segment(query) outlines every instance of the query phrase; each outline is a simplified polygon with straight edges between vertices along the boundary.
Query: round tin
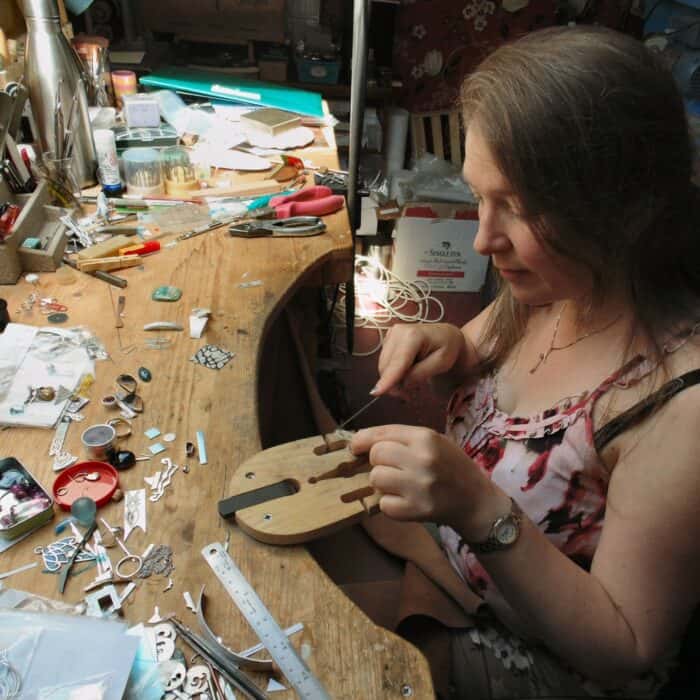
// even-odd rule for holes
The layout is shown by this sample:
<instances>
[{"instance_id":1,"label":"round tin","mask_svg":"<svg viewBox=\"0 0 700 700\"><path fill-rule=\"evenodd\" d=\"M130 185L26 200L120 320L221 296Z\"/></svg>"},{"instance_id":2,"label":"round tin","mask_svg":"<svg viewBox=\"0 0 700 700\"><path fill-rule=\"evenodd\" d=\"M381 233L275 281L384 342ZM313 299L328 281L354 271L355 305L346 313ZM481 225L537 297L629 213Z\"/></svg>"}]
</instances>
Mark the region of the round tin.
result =
<instances>
[{"instance_id":1,"label":"round tin","mask_svg":"<svg viewBox=\"0 0 700 700\"><path fill-rule=\"evenodd\" d=\"M105 424L97 424L86 429L81 436L81 440L85 448L88 455L93 459L103 461L108 461L110 455L115 449L116 432L113 426Z\"/></svg>"}]
</instances>

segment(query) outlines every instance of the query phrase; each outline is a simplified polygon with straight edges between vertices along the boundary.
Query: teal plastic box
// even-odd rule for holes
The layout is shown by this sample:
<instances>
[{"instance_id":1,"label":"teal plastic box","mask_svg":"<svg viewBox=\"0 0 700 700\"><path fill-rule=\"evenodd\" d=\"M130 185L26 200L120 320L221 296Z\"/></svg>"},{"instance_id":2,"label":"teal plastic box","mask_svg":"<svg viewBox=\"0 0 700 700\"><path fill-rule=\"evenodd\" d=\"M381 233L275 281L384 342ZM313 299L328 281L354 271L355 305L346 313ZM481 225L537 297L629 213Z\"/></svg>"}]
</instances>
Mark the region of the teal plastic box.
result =
<instances>
[{"instance_id":1,"label":"teal plastic box","mask_svg":"<svg viewBox=\"0 0 700 700\"><path fill-rule=\"evenodd\" d=\"M296 56L295 60L299 82L322 84L337 84L339 78L340 68L340 60L330 60L316 59Z\"/></svg>"}]
</instances>

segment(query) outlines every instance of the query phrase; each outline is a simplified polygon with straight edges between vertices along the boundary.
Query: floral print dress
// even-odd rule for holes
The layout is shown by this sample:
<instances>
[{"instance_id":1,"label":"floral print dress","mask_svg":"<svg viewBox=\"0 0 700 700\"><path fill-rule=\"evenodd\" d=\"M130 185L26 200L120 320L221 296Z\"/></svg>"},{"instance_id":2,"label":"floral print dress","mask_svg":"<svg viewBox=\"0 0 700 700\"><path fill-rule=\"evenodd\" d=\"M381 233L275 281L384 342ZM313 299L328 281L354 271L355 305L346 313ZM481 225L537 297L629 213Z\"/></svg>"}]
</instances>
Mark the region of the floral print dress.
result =
<instances>
[{"instance_id":1,"label":"floral print dress","mask_svg":"<svg viewBox=\"0 0 700 700\"><path fill-rule=\"evenodd\" d=\"M564 399L540 414L528 417L511 416L497 408L497 378L492 374L457 390L449 402L446 432L500 488L514 499L531 520L555 546L586 570L590 568L604 522L609 471L596 450L592 414L596 401L614 386L624 388L639 380L652 368L641 356L607 379L593 391ZM499 659L505 672L519 676L516 695L512 684L500 679L488 689L488 697L549 697L565 689L568 697L612 696L629 697L652 697L666 679L667 673L651 673L618 693L605 692L559 662L533 640L528 640L527 628L505 601L475 555L455 531L443 525L439 532L447 555L460 576L484 601L495 614L494 624L479 625L462 638L459 644L479 647ZM547 669L537 668L546 657ZM580 694L571 696L572 688L580 689Z\"/></svg>"}]
</instances>

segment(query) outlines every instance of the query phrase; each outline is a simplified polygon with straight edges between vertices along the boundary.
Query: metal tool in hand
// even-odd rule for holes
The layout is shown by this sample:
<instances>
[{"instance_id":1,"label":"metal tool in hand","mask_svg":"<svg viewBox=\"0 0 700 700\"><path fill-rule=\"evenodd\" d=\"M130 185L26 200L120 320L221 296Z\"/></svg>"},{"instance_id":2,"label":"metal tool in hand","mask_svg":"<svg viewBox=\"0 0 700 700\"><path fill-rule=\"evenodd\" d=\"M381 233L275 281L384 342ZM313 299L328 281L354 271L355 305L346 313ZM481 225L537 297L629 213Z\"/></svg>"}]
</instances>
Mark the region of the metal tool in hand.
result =
<instances>
[{"instance_id":1,"label":"metal tool in hand","mask_svg":"<svg viewBox=\"0 0 700 700\"><path fill-rule=\"evenodd\" d=\"M317 216L296 216L285 219L254 221L229 225L229 232L230 236L251 238L260 237L294 237L313 236L323 233L326 229L324 222Z\"/></svg>"},{"instance_id":2,"label":"metal tool in hand","mask_svg":"<svg viewBox=\"0 0 700 700\"><path fill-rule=\"evenodd\" d=\"M374 397L357 411L352 415L337 426L336 430L342 429L376 402L382 396L380 395Z\"/></svg>"}]
</instances>

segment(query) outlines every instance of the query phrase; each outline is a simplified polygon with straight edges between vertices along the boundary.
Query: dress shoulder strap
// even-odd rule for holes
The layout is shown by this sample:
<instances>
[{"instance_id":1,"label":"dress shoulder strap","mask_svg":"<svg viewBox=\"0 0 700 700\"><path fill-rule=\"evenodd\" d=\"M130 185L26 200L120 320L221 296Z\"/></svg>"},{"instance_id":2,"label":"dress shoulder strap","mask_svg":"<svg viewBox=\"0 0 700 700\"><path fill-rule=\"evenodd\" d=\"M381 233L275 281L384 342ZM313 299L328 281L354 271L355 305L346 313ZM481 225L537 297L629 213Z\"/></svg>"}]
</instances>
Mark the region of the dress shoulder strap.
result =
<instances>
[{"instance_id":1,"label":"dress shoulder strap","mask_svg":"<svg viewBox=\"0 0 700 700\"><path fill-rule=\"evenodd\" d=\"M630 427L639 423L650 415L674 396L687 388L700 383L700 367L669 381L658 390L625 411L597 430L594 435L594 446L598 452L614 438Z\"/></svg>"}]
</instances>

